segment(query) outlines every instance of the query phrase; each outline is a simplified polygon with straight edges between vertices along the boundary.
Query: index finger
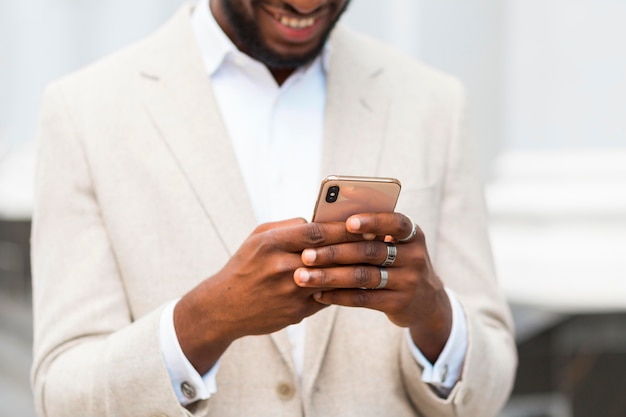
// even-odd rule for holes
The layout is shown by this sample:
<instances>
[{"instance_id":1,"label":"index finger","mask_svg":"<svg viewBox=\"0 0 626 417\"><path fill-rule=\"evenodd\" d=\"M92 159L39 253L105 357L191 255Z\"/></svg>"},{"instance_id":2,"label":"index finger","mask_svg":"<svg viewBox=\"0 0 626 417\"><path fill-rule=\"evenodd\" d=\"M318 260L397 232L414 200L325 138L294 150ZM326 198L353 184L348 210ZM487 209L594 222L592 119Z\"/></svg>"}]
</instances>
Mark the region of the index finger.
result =
<instances>
[{"instance_id":1,"label":"index finger","mask_svg":"<svg viewBox=\"0 0 626 417\"><path fill-rule=\"evenodd\" d=\"M291 225L286 227L269 229L265 232L276 245L285 251L294 253L302 251L307 248L312 248L342 243L353 242L363 240L361 235L348 232L345 223L341 222L335 222L321 223L313 222L311 223L299 224Z\"/></svg>"}]
</instances>

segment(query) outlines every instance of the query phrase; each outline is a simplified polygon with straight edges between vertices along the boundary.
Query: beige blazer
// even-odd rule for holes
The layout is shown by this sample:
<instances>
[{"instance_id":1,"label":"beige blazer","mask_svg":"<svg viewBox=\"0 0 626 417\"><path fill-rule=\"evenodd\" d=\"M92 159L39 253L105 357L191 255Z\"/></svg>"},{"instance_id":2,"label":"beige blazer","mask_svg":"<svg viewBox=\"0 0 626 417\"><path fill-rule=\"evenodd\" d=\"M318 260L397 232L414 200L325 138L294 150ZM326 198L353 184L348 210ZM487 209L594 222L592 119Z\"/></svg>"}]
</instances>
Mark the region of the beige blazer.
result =
<instances>
[{"instance_id":1,"label":"beige blazer","mask_svg":"<svg viewBox=\"0 0 626 417\"><path fill-rule=\"evenodd\" d=\"M33 387L40 415L70 417L103 416L313 416L318 417L417 416L493 416L503 404L511 388L516 361L509 314L493 275L482 196L473 171L470 144L466 141L463 91L456 81L360 35L338 28L332 36L322 173L394 176L404 184L397 210L413 217L426 232L429 248L438 273L463 304L469 325L469 348L461 380L447 399L439 399L421 379L421 370L409 353L403 330L389 323L383 314L365 309L329 308L310 318L301 386L297 380L285 332L237 340L224 354L218 376L218 393L186 410L177 403L159 348L158 329L162 307L220 269L256 225L240 171L190 29L190 6L184 7L157 33L117 54L50 85L43 100L39 133L40 147L32 244L35 324Z\"/></svg>"}]
</instances>

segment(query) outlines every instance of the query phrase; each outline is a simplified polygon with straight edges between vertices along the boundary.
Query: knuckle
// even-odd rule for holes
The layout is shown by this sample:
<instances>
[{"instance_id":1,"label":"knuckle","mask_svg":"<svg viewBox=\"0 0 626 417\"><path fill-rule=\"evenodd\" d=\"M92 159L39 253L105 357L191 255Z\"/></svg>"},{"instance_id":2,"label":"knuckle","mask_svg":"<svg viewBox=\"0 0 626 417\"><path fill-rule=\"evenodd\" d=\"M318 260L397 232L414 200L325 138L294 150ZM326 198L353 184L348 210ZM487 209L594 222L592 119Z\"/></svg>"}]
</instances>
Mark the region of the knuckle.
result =
<instances>
[{"instance_id":1,"label":"knuckle","mask_svg":"<svg viewBox=\"0 0 626 417\"><path fill-rule=\"evenodd\" d=\"M369 301L369 295L366 290L362 291L357 291L353 297L353 305L356 307L364 307L368 305Z\"/></svg>"},{"instance_id":2,"label":"knuckle","mask_svg":"<svg viewBox=\"0 0 626 417\"><path fill-rule=\"evenodd\" d=\"M282 257L273 257L271 262L267 263L268 272L274 276L278 276L283 274L287 272L292 272L290 271L295 270L292 264Z\"/></svg>"},{"instance_id":3,"label":"knuckle","mask_svg":"<svg viewBox=\"0 0 626 417\"><path fill-rule=\"evenodd\" d=\"M323 226L318 223L308 223L305 232L308 243L315 245L322 244L325 240L325 234L323 230Z\"/></svg>"},{"instance_id":4,"label":"knuckle","mask_svg":"<svg viewBox=\"0 0 626 417\"><path fill-rule=\"evenodd\" d=\"M409 264L415 269L420 272L421 272L428 268L429 263L426 255L424 251L418 250L414 250L410 252L409 259Z\"/></svg>"},{"instance_id":5,"label":"knuckle","mask_svg":"<svg viewBox=\"0 0 626 417\"><path fill-rule=\"evenodd\" d=\"M378 259L379 257L379 243L377 242L365 242L362 248L364 258L369 261Z\"/></svg>"},{"instance_id":6,"label":"knuckle","mask_svg":"<svg viewBox=\"0 0 626 417\"><path fill-rule=\"evenodd\" d=\"M415 258L413 262L414 265L419 272L422 272L427 269L428 265L428 262L426 258L423 254L421 254Z\"/></svg>"},{"instance_id":7,"label":"knuckle","mask_svg":"<svg viewBox=\"0 0 626 417\"><path fill-rule=\"evenodd\" d=\"M338 249L335 245L331 245L324 248L324 253L328 260L329 261L333 261L337 258L338 254Z\"/></svg>"},{"instance_id":8,"label":"knuckle","mask_svg":"<svg viewBox=\"0 0 626 417\"><path fill-rule=\"evenodd\" d=\"M256 248L258 252L263 253L267 253L271 252L276 249L278 239L276 235L276 230L269 230L262 233L256 241Z\"/></svg>"},{"instance_id":9,"label":"knuckle","mask_svg":"<svg viewBox=\"0 0 626 417\"><path fill-rule=\"evenodd\" d=\"M267 264L267 274L271 276L275 276L280 275L281 271L281 269L278 263L279 262L271 262Z\"/></svg>"},{"instance_id":10,"label":"knuckle","mask_svg":"<svg viewBox=\"0 0 626 417\"><path fill-rule=\"evenodd\" d=\"M367 268L360 266L355 269L354 274L354 280L355 282L357 287L364 287L368 285L371 281L372 280L371 271Z\"/></svg>"}]
</instances>

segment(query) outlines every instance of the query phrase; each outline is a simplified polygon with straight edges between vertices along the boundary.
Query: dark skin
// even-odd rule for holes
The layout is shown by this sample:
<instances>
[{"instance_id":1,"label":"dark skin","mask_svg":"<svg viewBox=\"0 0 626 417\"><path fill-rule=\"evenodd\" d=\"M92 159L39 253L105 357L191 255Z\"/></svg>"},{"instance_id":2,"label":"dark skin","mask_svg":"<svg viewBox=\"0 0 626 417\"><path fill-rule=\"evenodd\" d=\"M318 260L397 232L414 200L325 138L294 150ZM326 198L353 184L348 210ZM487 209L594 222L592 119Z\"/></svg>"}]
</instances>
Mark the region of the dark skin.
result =
<instances>
[{"instance_id":1,"label":"dark skin","mask_svg":"<svg viewBox=\"0 0 626 417\"><path fill-rule=\"evenodd\" d=\"M423 234L419 232L407 242L397 242L411 233L413 223L401 213L362 213L338 223L307 223L303 218L264 224L256 228L222 269L185 295L177 304L174 311L174 325L182 350L198 372L203 375L212 367L232 342L244 336L268 334L299 322L331 304L374 309L383 312L396 325L408 328L414 342L431 362L435 362L446 344L452 325L451 307L443 285L431 265ZM258 22L259 33L277 55L305 56L324 40L322 33L334 23L346 1L320 0L268 0L258 3L253 0L210 0L211 9L227 35L234 36L224 13L224 4L228 1L235 4ZM282 30L267 12L268 7L272 10L283 8L293 24L311 24L310 16L320 17L313 28L304 34L296 33L294 40L288 37L292 32ZM388 269L389 279L387 286L380 290L369 290L380 283L379 265L386 259L387 249L383 239L397 244L397 259ZM280 85L296 68L275 68L268 67ZM250 52L235 38L230 39L245 52Z\"/></svg>"}]
</instances>

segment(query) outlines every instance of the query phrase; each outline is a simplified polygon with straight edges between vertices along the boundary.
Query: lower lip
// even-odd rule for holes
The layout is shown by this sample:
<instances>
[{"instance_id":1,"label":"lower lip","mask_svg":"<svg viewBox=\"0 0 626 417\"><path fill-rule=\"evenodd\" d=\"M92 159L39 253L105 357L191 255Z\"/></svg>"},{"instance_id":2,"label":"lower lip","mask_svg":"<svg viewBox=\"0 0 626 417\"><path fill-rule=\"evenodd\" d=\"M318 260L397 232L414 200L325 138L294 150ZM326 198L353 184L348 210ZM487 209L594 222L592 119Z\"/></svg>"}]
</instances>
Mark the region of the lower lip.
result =
<instances>
[{"instance_id":1,"label":"lower lip","mask_svg":"<svg viewBox=\"0 0 626 417\"><path fill-rule=\"evenodd\" d=\"M277 27L279 31L285 39L291 41L295 43L303 43L309 41L313 38L316 33L320 22L316 21L313 25L305 28L292 28L284 25L277 21L276 20Z\"/></svg>"}]
</instances>

